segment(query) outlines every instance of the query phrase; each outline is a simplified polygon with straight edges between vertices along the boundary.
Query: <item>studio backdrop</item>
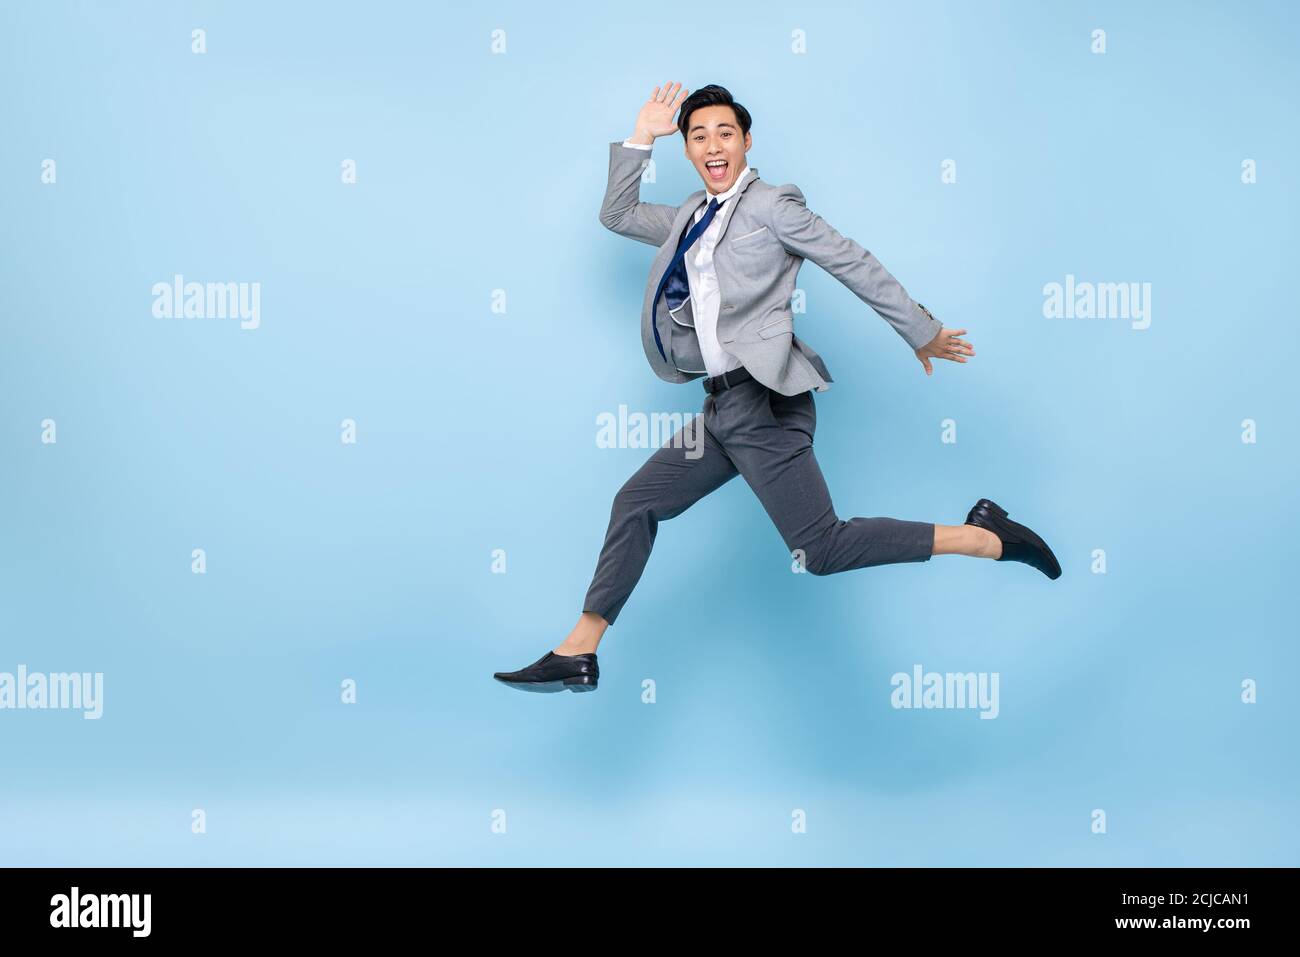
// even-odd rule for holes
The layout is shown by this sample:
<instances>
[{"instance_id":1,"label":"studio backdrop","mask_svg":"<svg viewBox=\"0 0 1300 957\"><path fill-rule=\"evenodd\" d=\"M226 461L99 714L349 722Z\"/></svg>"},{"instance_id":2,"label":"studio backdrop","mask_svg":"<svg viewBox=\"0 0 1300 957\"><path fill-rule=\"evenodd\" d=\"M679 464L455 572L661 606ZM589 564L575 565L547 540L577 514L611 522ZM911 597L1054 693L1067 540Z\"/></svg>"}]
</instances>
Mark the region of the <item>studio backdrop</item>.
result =
<instances>
[{"instance_id":1,"label":"studio backdrop","mask_svg":"<svg viewBox=\"0 0 1300 957\"><path fill-rule=\"evenodd\" d=\"M1291 339L1297 255L1297 13L1290 3L747 3L742 5L102 3L53 2L0 7L0 743L0 863L21 865L464 864L1296 865L1298 854L1294 612L1298 394ZM817 399L816 451L839 513L958 524L980 496L1009 504L1051 542L1064 571L1055 582L1024 565L948 557L824 576L801 574L757 498L737 479L662 526L645 574L601 646L597 694L520 695L491 678L559 645L581 611L617 490L678 424L702 412L702 385L657 379L642 348L639 314L653 251L599 223L611 143L628 137L646 95L667 80L726 86L754 117L748 162L768 185L798 184L810 209L872 252L946 327L964 329L977 357L925 373L904 341L852 292L810 261L800 272L791 314L835 376ZM676 207L701 184L676 135L656 140L640 198ZM952 675L976 691L954 701Z\"/></svg>"}]
</instances>

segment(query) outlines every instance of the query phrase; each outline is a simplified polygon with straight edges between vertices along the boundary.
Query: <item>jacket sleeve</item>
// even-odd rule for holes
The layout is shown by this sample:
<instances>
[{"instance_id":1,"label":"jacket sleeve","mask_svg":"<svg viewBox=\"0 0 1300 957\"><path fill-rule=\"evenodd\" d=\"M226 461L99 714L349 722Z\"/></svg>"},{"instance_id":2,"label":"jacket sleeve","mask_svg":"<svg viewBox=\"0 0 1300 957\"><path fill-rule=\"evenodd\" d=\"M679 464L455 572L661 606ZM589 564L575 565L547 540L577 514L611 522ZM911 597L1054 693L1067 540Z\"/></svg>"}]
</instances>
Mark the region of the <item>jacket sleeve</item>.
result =
<instances>
[{"instance_id":1,"label":"jacket sleeve","mask_svg":"<svg viewBox=\"0 0 1300 957\"><path fill-rule=\"evenodd\" d=\"M599 217L601 224L616 233L658 247L668 240L677 209L668 205L640 202L639 198L642 170L649 157L649 150L627 146L620 142L611 142L610 147L608 182Z\"/></svg>"},{"instance_id":2,"label":"jacket sleeve","mask_svg":"<svg viewBox=\"0 0 1300 957\"><path fill-rule=\"evenodd\" d=\"M814 262L832 275L877 312L915 350L929 343L943 327L923 305L912 300L904 288L873 255L852 239L840 234L821 217L807 208L804 196L797 186L786 184L776 188L771 227L784 248L791 253Z\"/></svg>"}]
</instances>

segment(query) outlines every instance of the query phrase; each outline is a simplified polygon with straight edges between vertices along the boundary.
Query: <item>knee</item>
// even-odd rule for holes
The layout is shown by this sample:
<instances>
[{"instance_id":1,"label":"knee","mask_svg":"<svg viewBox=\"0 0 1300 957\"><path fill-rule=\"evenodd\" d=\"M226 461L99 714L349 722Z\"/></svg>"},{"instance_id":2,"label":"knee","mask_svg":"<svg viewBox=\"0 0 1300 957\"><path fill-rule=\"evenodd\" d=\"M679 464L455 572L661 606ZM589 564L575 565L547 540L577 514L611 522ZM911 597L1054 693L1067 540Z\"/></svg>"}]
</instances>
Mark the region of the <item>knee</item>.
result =
<instances>
[{"instance_id":1,"label":"knee","mask_svg":"<svg viewBox=\"0 0 1300 957\"><path fill-rule=\"evenodd\" d=\"M821 576L826 574L825 557L826 552L823 548L816 546L796 550L804 571L815 576Z\"/></svg>"},{"instance_id":2,"label":"knee","mask_svg":"<svg viewBox=\"0 0 1300 957\"><path fill-rule=\"evenodd\" d=\"M833 523L814 536L812 540L805 543L802 550L804 557L803 564L805 571L815 576L829 575L841 570L836 559L839 533L849 524L841 519L836 519Z\"/></svg>"},{"instance_id":3,"label":"knee","mask_svg":"<svg viewBox=\"0 0 1300 957\"><path fill-rule=\"evenodd\" d=\"M638 509L638 498L634 486L629 482L623 485L614 496L611 510L616 514L626 514Z\"/></svg>"},{"instance_id":4,"label":"knee","mask_svg":"<svg viewBox=\"0 0 1300 957\"><path fill-rule=\"evenodd\" d=\"M645 495L644 490L638 490L636 486L629 482L620 488L614 498L611 510L611 519L626 522L630 521L637 522L652 518L652 501Z\"/></svg>"}]
</instances>

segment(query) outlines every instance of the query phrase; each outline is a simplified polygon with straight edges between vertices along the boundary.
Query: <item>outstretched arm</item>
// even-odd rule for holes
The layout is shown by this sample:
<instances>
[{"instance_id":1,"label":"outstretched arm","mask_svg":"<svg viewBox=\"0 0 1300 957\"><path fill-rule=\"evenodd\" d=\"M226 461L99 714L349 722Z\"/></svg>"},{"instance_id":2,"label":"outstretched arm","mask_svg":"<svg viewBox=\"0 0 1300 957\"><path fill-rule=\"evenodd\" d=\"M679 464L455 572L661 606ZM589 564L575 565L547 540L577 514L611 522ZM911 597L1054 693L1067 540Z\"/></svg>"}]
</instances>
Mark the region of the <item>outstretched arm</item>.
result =
<instances>
[{"instance_id":1,"label":"outstretched arm","mask_svg":"<svg viewBox=\"0 0 1300 957\"><path fill-rule=\"evenodd\" d=\"M677 209L669 205L640 202L639 197L642 171L655 138L675 132L676 126L673 118L686 94L678 84L669 83L655 89L639 113L633 135L627 141L611 143L608 183L599 218L603 226L619 234L656 246L662 246L668 239Z\"/></svg>"},{"instance_id":2,"label":"outstretched arm","mask_svg":"<svg viewBox=\"0 0 1300 957\"><path fill-rule=\"evenodd\" d=\"M948 330L922 305L911 299L902 285L861 245L838 232L821 217L807 208L804 196L797 186L787 184L777 187L774 203L772 229L786 251L816 263L836 278L876 311L913 348L929 375L931 370L928 360L933 356L965 362L954 353L974 355L972 348L955 337L966 330Z\"/></svg>"}]
</instances>

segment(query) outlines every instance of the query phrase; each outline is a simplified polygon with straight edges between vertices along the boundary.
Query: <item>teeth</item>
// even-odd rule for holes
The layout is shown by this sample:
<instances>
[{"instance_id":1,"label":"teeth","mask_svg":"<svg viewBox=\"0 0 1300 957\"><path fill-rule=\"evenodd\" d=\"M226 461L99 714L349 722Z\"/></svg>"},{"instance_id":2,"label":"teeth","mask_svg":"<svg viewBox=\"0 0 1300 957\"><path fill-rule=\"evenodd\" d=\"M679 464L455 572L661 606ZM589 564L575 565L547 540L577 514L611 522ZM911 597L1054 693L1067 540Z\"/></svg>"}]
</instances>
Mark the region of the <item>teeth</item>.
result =
<instances>
[{"instance_id":1,"label":"teeth","mask_svg":"<svg viewBox=\"0 0 1300 957\"><path fill-rule=\"evenodd\" d=\"M716 167L721 166L726 164L726 161L721 160L717 161L711 161L705 164L710 167Z\"/></svg>"}]
</instances>

